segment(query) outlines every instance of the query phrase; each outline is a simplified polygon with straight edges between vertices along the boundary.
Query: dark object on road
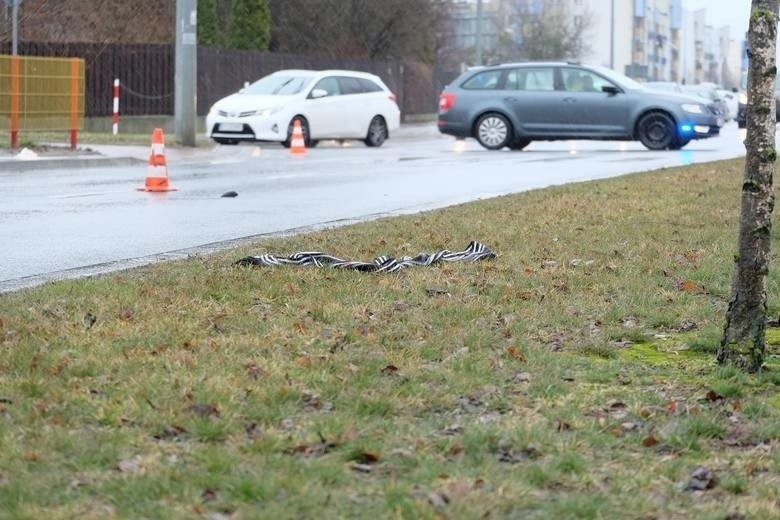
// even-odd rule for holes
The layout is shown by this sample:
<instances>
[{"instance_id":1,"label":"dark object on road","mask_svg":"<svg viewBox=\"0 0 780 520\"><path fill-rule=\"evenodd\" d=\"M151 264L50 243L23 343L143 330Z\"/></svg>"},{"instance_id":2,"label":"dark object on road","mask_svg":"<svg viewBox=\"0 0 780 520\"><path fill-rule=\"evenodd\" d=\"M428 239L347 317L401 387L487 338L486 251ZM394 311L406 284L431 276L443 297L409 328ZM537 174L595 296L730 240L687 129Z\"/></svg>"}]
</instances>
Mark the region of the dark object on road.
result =
<instances>
[{"instance_id":1,"label":"dark object on road","mask_svg":"<svg viewBox=\"0 0 780 520\"><path fill-rule=\"evenodd\" d=\"M301 265L314 265L318 267L328 266L336 268L352 269L364 272L392 272L401 270L407 267L418 266L428 266L436 263L461 261L474 262L481 260L495 258L496 254L483 244L472 240L462 252L452 252L446 249L435 253L420 253L414 257L406 256L399 258L395 258L387 256L379 256L371 262L366 262L342 259L320 252L299 252L280 258L270 254L263 254L255 256L248 256L237 261L235 265L243 265L276 266L284 264Z\"/></svg>"},{"instance_id":2,"label":"dark object on road","mask_svg":"<svg viewBox=\"0 0 780 520\"><path fill-rule=\"evenodd\" d=\"M233 198L238 196L238 193L235 191L231 191L233 190L226 192L221 195L222 198Z\"/></svg>"},{"instance_id":3,"label":"dark object on road","mask_svg":"<svg viewBox=\"0 0 780 520\"><path fill-rule=\"evenodd\" d=\"M562 62L527 62L472 68L453 81L441 94L438 115L438 126L441 133L463 138L474 137L484 148L497 151L505 147L520 151L535 140L595 139L600 140L638 140L650 150L679 150L691 140L718 135L723 120L712 103L679 94L648 90L629 78L604 67Z\"/></svg>"}]
</instances>

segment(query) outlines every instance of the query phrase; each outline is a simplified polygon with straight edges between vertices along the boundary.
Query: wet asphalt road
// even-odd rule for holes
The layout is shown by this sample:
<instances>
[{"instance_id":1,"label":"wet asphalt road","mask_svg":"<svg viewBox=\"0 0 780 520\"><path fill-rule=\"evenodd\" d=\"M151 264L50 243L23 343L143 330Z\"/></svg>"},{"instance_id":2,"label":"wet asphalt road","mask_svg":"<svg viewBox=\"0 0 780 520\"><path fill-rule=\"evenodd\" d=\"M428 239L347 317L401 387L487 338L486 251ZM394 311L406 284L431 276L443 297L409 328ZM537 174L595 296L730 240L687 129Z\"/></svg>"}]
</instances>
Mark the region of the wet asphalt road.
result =
<instances>
[{"instance_id":1,"label":"wet asphalt road","mask_svg":"<svg viewBox=\"0 0 780 520\"><path fill-rule=\"evenodd\" d=\"M523 152L486 152L473 140L459 141L430 132L389 141L380 149L370 149L359 143L324 143L303 157L291 156L285 149L272 145L221 146L169 164L171 182L179 191L157 194L136 191L147 173L144 165L133 167L68 169L67 161L57 170L23 172L0 171L0 242L3 252L0 262L0 292L42 283L46 280L102 272L200 251L197 246L224 242L238 238L383 215L409 213L462 202L553 185L744 155L744 133L730 122L717 138L693 142L679 152L651 152L634 142L536 142ZM238 191L238 198L220 198L228 190Z\"/></svg>"}]
</instances>

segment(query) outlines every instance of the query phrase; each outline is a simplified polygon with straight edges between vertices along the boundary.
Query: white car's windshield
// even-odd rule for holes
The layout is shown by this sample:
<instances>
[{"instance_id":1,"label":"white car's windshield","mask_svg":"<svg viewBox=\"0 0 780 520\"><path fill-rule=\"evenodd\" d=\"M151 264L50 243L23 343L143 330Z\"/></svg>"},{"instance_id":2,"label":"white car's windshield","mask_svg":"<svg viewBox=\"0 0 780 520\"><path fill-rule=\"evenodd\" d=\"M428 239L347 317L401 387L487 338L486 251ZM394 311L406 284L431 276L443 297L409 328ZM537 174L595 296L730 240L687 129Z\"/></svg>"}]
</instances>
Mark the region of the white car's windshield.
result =
<instances>
[{"instance_id":1,"label":"white car's windshield","mask_svg":"<svg viewBox=\"0 0 780 520\"><path fill-rule=\"evenodd\" d=\"M292 95L300 93L311 81L312 77L300 77L277 75L269 75L251 84L243 90L243 94L262 95Z\"/></svg>"},{"instance_id":2,"label":"white car's windshield","mask_svg":"<svg viewBox=\"0 0 780 520\"><path fill-rule=\"evenodd\" d=\"M593 68L606 77L620 86L629 90L641 90L645 88L642 85L634 80L605 67L595 66Z\"/></svg>"}]
</instances>

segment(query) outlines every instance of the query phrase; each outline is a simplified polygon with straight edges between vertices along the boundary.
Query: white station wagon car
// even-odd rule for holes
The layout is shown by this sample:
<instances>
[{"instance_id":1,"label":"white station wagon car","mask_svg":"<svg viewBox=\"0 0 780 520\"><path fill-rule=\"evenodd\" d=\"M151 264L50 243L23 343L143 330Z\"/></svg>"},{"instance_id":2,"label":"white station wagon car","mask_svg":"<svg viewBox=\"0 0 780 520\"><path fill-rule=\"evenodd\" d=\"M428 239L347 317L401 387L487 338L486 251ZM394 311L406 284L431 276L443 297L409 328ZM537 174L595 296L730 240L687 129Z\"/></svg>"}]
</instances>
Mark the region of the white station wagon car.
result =
<instances>
[{"instance_id":1,"label":"white station wagon car","mask_svg":"<svg viewBox=\"0 0 780 520\"><path fill-rule=\"evenodd\" d=\"M378 76L367 73L343 70L312 71L308 70L280 70L262 78L236 93L218 101L212 106L206 119L207 135L219 144L237 144L241 141L277 141L289 148L295 120L300 122L307 147L314 146L322 139L358 139L373 147L380 146L400 124L400 112L393 94Z\"/></svg>"}]
</instances>

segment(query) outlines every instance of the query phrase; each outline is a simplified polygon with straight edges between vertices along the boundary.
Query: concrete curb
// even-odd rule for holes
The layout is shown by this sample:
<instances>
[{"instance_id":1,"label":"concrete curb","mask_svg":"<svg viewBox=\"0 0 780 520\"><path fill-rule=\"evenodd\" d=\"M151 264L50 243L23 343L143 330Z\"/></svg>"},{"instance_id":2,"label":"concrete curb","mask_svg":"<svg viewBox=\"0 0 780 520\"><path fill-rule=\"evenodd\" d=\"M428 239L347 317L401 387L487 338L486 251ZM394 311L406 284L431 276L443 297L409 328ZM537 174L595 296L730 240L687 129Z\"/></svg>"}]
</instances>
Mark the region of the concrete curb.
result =
<instances>
[{"instance_id":1,"label":"concrete curb","mask_svg":"<svg viewBox=\"0 0 780 520\"><path fill-rule=\"evenodd\" d=\"M126 167L143 165L147 161L138 157L138 149L142 149L142 153L145 157L148 152L148 147L141 145L88 145L99 153L89 155L55 156L44 157L28 160L22 160L11 157L0 158L0 173L6 172L17 173L40 170L92 168L90 167ZM399 141L412 140L423 138L442 137L435 126L429 122L410 122L402 125L399 129L392 133L390 139ZM183 163L198 162L199 158L188 158ZM208 147L203 147L203 154L208 155L212 142ZM168 147L169 152L174 147ZM101 148L111 149L106 151ZM169 165L171 160L169 156Z\"/></svg>"},{"instance_id":2,"label":"concrete curb","mask_svg":"<svg viewBox=\"0 0 780 520\"><path fill-rule=\"evenodd\" d=\"M261 240L274 237L285 237L349 225L407 213L406 209L397 211L370 214L358 217L340 219L283 230L257 234L200 245L172 251L90 265L0 281L0 297L4 294L15 292L40 286L49 283L79 279L93 278L99 276L159 263L197 257L252 244Z\"/></svg>"},{"instance_id":3,"label":"concrete curb","mask_svg":"<svg viewBox=\"0 0 780 520\"><path fill-rule=\"evenodd\" d=\"M12 159L0 160L0 172L21 172L52 169L62 169L65 164L69 168L114 167L136 166L146 162L137 158L127 157L98 157L93 158L85 157L63 157L29 160L16 160Z\"/></svg>"}]
</instances>

